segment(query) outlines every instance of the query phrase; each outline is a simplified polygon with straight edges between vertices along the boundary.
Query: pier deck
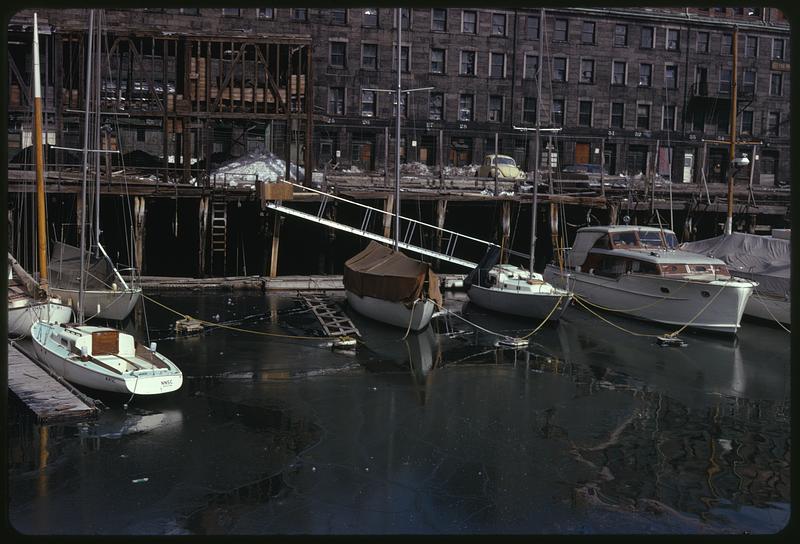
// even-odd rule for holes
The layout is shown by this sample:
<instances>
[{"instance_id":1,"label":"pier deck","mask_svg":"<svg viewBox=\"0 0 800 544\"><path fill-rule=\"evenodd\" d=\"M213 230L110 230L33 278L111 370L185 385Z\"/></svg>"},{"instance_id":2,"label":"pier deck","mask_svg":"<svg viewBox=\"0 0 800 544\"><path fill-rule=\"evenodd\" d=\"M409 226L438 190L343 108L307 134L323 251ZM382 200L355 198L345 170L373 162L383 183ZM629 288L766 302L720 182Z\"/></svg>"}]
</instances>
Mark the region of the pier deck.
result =
<instances>
[{"instance_id":1,"label":"pier deck","mask_svg":"<svg viewBox=\"0 0 800 544\"><path fill-rule=\"evenodd\" d=\"M58 380L24 354L15 345L8 343L8 383L10 391L24 403L35 415L39 423L49 423L80 420L96 417L97 413L97 407L71 386Z\"/></svg>"}]
</instances>

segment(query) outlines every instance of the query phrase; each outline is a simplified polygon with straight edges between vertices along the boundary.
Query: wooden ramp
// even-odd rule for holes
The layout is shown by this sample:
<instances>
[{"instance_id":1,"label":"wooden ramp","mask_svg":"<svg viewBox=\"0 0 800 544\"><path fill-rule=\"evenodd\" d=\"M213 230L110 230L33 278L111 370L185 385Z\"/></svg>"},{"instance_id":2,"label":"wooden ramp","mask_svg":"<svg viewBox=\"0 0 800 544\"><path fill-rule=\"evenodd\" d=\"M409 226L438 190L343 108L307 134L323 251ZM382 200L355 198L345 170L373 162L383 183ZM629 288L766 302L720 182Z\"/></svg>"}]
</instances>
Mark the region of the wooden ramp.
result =
<instances>
[{"instance_id":1,"label":"wooden ramp","mask_svg":"<svg viewBox=\"0 0 800 544\"><path fill-rule=\"evenodd\" d=\"M360 336L360 333L350 319L346 316L337 303L332 300L327 294L321 293L299 293L301 299L312 311L328 336Z\"/></svg>"},{"instance_id":2,"label":"wooden ramp","mask_svg":"<svg viewBox=\"0 0 800 544\"><path fill-rule=\"evenodd\" d=\"M39 423L49 423L80 420L96 417L98 409L93 402L68 383L37 364L10 342L8 348L8 387L35 415Z\"/></svg>"}]
</instances>

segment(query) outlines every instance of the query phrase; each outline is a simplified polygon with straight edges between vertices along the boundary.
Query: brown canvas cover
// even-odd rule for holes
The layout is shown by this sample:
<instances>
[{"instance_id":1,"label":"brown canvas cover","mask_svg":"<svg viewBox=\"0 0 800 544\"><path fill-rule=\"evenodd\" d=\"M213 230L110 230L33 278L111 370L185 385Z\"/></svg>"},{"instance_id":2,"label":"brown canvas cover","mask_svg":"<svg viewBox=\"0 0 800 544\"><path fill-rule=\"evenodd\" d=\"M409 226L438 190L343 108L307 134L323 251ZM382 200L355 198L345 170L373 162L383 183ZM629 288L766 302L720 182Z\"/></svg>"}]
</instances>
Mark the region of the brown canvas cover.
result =
<instances>
[{"instance_id":1,"label":"brown canvas cover","mask_svg":"<svg viewBox=\"0 0 800 544\"><path fill-rule=\"evenodd\" d=\"M438 277L430 268L428 264L411 258L372 240L367 248L345 262L343 280L345 289L360 296L368 296L394 302L412 303L423 295L441 305L441 295L439 289ZM427 292L424 292L426 278L428 282Z\"/></svg>"}]
</instances>

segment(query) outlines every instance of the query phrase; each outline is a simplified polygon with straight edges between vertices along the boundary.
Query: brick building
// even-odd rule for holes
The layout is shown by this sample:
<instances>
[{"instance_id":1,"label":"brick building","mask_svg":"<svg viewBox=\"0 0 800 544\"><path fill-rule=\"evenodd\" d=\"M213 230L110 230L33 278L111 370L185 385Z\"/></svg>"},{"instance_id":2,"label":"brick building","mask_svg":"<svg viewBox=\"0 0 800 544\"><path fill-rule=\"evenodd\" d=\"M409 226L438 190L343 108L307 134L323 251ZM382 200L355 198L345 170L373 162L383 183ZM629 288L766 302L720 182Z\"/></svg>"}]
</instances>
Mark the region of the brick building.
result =
<instances>
[{"instance_id":1,"label":"brick building","mask_svg":"<svg viewBox=\"0 0 800 544\"><path fill-rule=\"evenodd\" d=\"M548 9L541 29L539 9L412 8L401 11L403 88L434 87L430 92L411 93L400 105L403 116L402 160L423 162L432 166L476 163L494 150L496 133L500 150L531 169L533 162L532 133L513 129L535 125L536 100L540 100L541 125L563 128L553 140L560 166L578 163L599 163L601 154L610 173L657 173L678 182L724 182L727 166L732 71L734 27L738 29L738 140L745 143L737 151L757 155L752 174L755 184L784 184L789 182L790 52L789 23L774 8L578 8ZM313 144L310 157L316 167L330 161L367 170L383 169L387 134L393 146L393 95L364 89L393 89L396 83L396 22L394 9L237 8L185 9L105 10L109 28L118 33L185 34L235 40L281 37L311 40L311 67L309 92L313 92ZM196 160L217 153L234 155L258 146L298 157L307 136L290 114L304 115L304 80L300 80L297 106L287 117L250 115L244 105L237 110L231 94L231 113L193 124L198 130L182 151ZM79 10L43 11L55 34L79 29L65 14ZM150 130L163 130L164 125L138 120L136 144L147 148ZM538 97L535 77L541 36L543 63L542 97ZM165 154L166 145L154 135L150 152ZM245 70L234 72L233 81L246 80ZM751 176L749 167L736 174L745 181ZM287 132L294 135L293 145L285 146ZM278 87L285 88L284 75L278 77Z\"/></svg>"}]
</instances>

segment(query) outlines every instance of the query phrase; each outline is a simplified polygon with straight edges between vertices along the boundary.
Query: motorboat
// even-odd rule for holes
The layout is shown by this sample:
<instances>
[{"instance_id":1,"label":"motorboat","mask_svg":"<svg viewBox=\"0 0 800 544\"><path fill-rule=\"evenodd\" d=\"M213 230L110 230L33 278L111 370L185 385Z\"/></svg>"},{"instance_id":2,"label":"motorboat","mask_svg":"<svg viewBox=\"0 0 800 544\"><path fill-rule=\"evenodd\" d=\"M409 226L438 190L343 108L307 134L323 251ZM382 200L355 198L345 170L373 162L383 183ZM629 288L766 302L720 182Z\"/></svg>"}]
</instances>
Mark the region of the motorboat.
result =
<instances>
[{"instance_id":1,"label":"motorboat","mask_svg":"<svg viewBox=\"0 0 800 544\"><path fill-rule=\"evenodd\" d=\"M411 258L384 245L372 241L366 248L345 262L343 280L348 304L358 313L380 322L414 331L420 331L427 327L436 309L442 304L438 278L428 264Z\"/></svg>"},{"instance_id":2,"label":"motorboat","mask_svg":"<svg viewBox=\"0 0 800 544\"><path fill-rule=\"evenodd\" d=\"M558 321L571 302L573 296L569 291L555 287L544 280L542 275L511 264L495 264L499 253L496 248L491 248L478 266L465 278L464 283L470 301L478 306L493 311L554 322Z\"/></svg>"},{"instance_id":3,"label":"motorboat","mask_svg":"<svg viewBox=\"0 0 800 544\"><path fill-rule=\"evenodd\" d=\"M686 327L735 334L739 328L746 304L758 282L732 276L725 262L719 259L679 250L677 238L672 230L656 227L623 225L625 226L592 226L579 229L572 247L567 250L562 264L550 263L545 267L544 279L556 286L573 291L578 301L602 310L617 312L634 317L680 327Z\"/></svg>"},{"instance_id":4,"label":"motorboat","mask_svg":"<svg viewBox=\"0 0 800 544\"><path fill-rule=\"evenodd\" d=\"M679 249L720 259L726 263L732 276L758 281L758 286L748 301L744 313L749 316L790 325L791 321L791 246L788 229L775 229L771 236L766 236L735 232L704 240L682 243Z\"/></svg>"},{"instance_id":5,"label":"motorboat","mask_svg":"<svg viewBox=\"0 0 800 544\"><path fill-rule=\"evenodd\" d=\"M38 321L31 327L31 336L37 358L56 373L72 383L99 390L128 394L151 395L171 392L180 388L183 381L182 371L171 361L157 352L154 344L148 348L136 342L133 336L111 328L72 324L57 324Z\"/></svg>"}]
</instances>

